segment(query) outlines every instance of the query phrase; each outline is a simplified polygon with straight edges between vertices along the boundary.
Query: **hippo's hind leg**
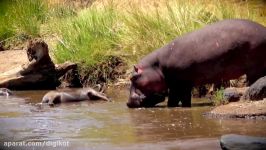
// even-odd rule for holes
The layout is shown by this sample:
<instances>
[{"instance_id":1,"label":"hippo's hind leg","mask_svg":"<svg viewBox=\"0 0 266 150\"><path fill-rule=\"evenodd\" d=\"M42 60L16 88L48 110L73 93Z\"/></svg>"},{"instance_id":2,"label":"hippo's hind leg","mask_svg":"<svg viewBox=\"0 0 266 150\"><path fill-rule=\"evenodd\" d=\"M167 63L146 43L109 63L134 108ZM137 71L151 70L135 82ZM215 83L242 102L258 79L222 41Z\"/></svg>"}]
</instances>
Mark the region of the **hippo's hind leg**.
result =
<instances>
[{"instance_id":1,"label":"hippo's hind leg","mask_svg":"<svg viewBox=\"0 0 266 150\"><path fill-rule=\"evenodd\" d=\"M182 103L182 107L191 107L191 95L192 97L191 92L192 88L193 87L189 88L183 89L185 90L181 93L182 95L180 97Z\"/></svg>"},{"instance_id":2,"label":"hippo's hind leg","mask_svg":"<svg viewBox=\"0 0 266 150\"><path fill-rule=\"evenodd\" d=\"M168 103L168 107L178 107L179 105L180 100L182 104L182 107L191 107L191 95L192 85L190 84L180 84L184 86L180 86L177 88L170 88L169 92Z\"/></svg>"}]
</instances>

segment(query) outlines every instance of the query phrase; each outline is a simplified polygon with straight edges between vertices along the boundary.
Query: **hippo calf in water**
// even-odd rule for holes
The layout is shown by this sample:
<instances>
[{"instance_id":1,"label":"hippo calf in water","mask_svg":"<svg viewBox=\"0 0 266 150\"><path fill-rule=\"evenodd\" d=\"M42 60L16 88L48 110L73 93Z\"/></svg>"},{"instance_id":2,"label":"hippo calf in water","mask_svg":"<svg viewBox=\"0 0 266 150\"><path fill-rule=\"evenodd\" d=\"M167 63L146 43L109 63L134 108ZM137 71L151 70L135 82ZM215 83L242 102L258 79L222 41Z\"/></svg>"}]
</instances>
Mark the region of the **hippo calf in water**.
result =
<instances>
[{"instance_id":1,"label":"hippo calf in water","mask_svg":"<svg viewBox=\"0 0 266 150\"><path fill-rule=\"evenodd\" d=\"M70 102L74 102L88 100L97 100L102 99L108 101L110 100L102 93L95 90L91 88L83 88L81 89L72 90L62 91L51 91L45 94L42 99L42 103L47 103L50 105L58 104L59 103Z\"/></svg>"},{"instance_id":2,"label":"hippo calf in water","mask_svg":"<svg viewBox=\"0 0 266 150\"><path fill-rule=\"evenodd\" d=\"M129 99L127 106L131 108L142 107L150 107L154 106L158 103L164 101L165 97L168 96L168 107L174 107L178 106L181 100L183 107L191 107L191 91L193 86L206 84L207 83L214 83L218 81L224 80L224 81L236 78L246 73L249 84L253 83L260 77L266 75L266 28L260 24L247 20L233 19L231 20L226 20L214 23L198 30L177 38L161 48L154 51L146 56L136 65L135 64L131 80L131 85Z\"/></svg>"}]
</instances>

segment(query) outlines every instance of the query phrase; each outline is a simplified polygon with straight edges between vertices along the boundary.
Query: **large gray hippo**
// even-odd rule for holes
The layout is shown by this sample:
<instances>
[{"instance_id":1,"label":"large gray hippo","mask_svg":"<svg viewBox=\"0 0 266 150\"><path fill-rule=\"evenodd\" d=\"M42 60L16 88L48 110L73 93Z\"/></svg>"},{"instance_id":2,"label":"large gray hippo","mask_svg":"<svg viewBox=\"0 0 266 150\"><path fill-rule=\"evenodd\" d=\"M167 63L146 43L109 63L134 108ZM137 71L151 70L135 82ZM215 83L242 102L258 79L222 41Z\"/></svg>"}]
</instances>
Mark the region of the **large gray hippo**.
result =
<instances>
[{"instance_id":1,"label":"large gray hippo","mask_svg":"<svg viewBox=\"0 0 266 150\"><path fill-rule=\"evenodd\" d=\"M183 107L191 107L191 90L193 86L206 84L207 83L214 83L223 80L228 80L236 78L244 74L246 74L250 84L266 74L266 28L259 24L248 20L234 19L232 20L226 20L215 23L198 30L177 38L161 48L154 51L143 58L138 64L134 66L133 74L131 78L131 84L129 100L127 106L132 108L139 107L151 107L164 100L167 95L168 97L168 106L173 107L178 106L181 100Z\"/></svg>"}]
</instances>

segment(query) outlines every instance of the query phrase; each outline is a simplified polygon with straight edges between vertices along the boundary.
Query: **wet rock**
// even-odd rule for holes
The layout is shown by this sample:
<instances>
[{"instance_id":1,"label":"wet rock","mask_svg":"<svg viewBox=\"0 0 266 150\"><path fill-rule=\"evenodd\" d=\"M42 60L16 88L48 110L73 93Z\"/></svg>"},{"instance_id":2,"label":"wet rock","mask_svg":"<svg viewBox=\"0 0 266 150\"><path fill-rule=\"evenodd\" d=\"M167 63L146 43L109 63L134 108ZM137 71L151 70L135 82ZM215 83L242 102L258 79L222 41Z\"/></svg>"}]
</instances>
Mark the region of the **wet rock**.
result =
<instances>
[{"instance_id":1,"label":"wet rock","mask_svg":"<svg viewBox=\"0 0 266 150\"><path fill-rule=\"evenodd\" d=\"M220 144L222 149L225 150L265 150L266 146L266 138L264 137L258 137L248 136L232 134L227 134L229 135L223 135L220 140Z\"/></svg>"},{"instance_id":2,"label":"wet rock","mask_svg":"<svg viewBox=\"0 0 266 150\"><path fill-rule=\"evenodd\" d=\"M225 100L229 102L234 102L239 101L241 97L245 92L247 89L248 88L226 88L224 91L223 95L224 99Z\"/></svg>"},{"instance_id":3,"label":"wet rock","mask_svg":"<svg viewBox=\"0 0 266 150\"><path fill-rule=\"evenodd\" d=\"M246 92L243 97L244 99L251 100L263 100L261 99L266 98L266 76L263 77L259 79L254 83L250 86L250 87Z\"/></svg>"}]
</instances>

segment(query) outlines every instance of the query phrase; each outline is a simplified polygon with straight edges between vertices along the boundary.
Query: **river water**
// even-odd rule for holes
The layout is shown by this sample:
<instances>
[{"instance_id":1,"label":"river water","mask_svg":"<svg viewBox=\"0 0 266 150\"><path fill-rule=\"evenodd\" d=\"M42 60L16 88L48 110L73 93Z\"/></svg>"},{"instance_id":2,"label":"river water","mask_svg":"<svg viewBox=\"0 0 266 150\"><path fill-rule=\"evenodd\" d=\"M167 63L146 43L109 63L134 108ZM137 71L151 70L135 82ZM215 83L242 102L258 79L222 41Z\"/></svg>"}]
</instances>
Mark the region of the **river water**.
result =
<instances>
[{"instance_id":1,"label":"river water","mask_svg":"<svg viewBox=\"0 0 266 150\"><path fill-rule=\"evenodd\" d=\"M101 149L105 150L122 149L120 150L128 149L132 150L139 149L146 149L161 150L165 149L176 150L182 149L189 150L201 149L206 150L220 149L219 143L219 139L221 135L230 133L259 136L266 136L266 121L260 120L243 120L213 119L204 117L202 114L212 109L207 100L201 99L193 99L193 108L167 108L164 103L155 108L130 109L125 105L128 98L128 88L111 88L107 90L107 95L112 98L112 102L105 102L101 101L93 102L86 101L73 103L62 104L54 107L50 107L46 105L38 105L46 91L25 91L15 92L16 96L7 98L3 97L0 98L1 103L0 116L0 149L7 149L7 142L24 142L29 144L31 142L47 142L46 146L40 146L30 147L14 145L8 148L15 149L78 149L82 150L87 149ZM65 141L65 146L57 143ZM54 145L51 145L52 141Z\"/></svg>"}]
</instances>

